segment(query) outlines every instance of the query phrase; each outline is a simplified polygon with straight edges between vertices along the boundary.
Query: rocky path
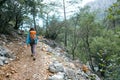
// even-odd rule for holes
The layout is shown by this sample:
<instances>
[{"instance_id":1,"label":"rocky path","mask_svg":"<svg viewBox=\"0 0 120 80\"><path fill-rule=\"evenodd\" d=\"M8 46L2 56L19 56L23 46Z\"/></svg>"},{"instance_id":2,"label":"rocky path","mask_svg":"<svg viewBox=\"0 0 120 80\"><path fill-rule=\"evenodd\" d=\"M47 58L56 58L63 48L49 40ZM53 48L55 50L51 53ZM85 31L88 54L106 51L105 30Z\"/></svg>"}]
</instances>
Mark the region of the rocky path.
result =
<instances>
[{"instance_id":1,"label":"rocky path","mask_svg":"<svg viewBox=\"0 0 120 80\"><path fill-rule=\"evenodd\" d=\"M37 56L35 61L33 61L32 56L31 58L30 54L31 56L30 47L29 48L25 48L22 46L17 48L16 46L12 46L10 47L14 47L12 48L16 47L17 50L15 51L19 53L17 53L17 58L12 62L7 65L6 65L2 67L0 67L0 80L46 80L49 74L48 69L47 71L48 67L48 64L50 60L49 55L48 55L43 51L41 51L40 46L42 46L42 43L39 42L37 46Z\"/></svg>"},{"instance_id":2,"label":"rocky path","mask_svg":"<svg viewBox=\"0 0 120 80\"><path fill-rule=\"evenodd\" d=\"M4 46L6 47L15 54L16 57L15 60L12 61L7 64L0 66L0 80L100 80L100 78L96 75L90 72L91 71L87 69L89 68L87 67L85 67L85 70L88 70L87 72L87 73L83 71L82 66L82 65L79 60L74 60L74 61L68 57L67 58L67 54L64 50L57 46L58 47L53 48L51 47L47 44L40 42L39 41L36 49L37 53L35 62L31 56L31 54L30 47L25 47L23 43L24 42L16 41L11 41L13 42L6 43ZM44 42L52 43L52 41L47 40Z\"/></svg>"}]
</instances>

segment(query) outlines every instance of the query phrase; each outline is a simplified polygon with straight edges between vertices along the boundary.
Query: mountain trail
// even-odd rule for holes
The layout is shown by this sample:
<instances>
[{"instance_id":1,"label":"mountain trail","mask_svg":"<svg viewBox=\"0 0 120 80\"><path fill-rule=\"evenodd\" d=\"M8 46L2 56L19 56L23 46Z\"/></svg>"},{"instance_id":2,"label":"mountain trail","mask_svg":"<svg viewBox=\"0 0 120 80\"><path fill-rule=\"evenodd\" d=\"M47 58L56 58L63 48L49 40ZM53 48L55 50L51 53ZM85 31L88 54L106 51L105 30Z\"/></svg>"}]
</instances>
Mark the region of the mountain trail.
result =
<instances>
[{"instance_id":1,"label":"mountain trail","mask_svg":"<svg viewBox=\"0 0 120 80\"><path fill-rule=\"evenodd\" d=\"M46 80L50 73L49 74L48 67L50 59L50 55L46 54L46 52L43 52L40 48L41 45L42 47L42 43L40 41L37 45L37 47L36 51L37 51L36 59L34 62L33 59L31 56L30 47L25 48L24 46L21 46L13 44L14 45L9 46L11 50L12 50L17 53L16 56L17 56L16 59L7 65L5 65L2 67L0 67L0 80ZM18 44L17 42L16 44Z\"/></svg>"}]
</instances>

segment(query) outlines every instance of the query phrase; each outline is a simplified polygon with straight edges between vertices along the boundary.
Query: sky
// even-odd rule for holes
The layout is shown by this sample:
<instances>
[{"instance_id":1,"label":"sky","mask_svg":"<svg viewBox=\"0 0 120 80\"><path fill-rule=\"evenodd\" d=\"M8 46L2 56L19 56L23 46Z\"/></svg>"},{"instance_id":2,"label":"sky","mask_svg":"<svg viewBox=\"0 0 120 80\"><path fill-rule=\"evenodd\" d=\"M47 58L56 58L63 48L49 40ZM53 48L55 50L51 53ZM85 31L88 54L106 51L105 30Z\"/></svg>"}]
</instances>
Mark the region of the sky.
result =
<instances>
[{"instance_id":1,"label":"sky","mask_svg":"<svg viewBox=\"0 0 120 80\"><path fill-rule=\"evenodd\" d=\"M71 1L69 0L65 0L65 5L69 7L66 8L66 12L67 14L66 15L68 19L69 17L70 16L74 14L74 13L78 11L77 8L78 6L83 7L88 3L93 1L95 0L81 0L83 1L78 0L79 2L80 3L76 5L76 4L72 6L73 5L67 4L67 1ZM63 0L44 0L45 2L46 3L58 1L59 2L62 4L63 2ZM63 7L62 9L61 6L59 10L59 8L57 9L60 13L62 18L64 17ZM41 22L43 21L39 20L39 25L43 23ZM51 13L51 14L55 14L53 13L55 12Z\"/></svg>"},{"instance_id":2,"label":"sky","mask_svg":"<svg viewBox=\"0 0 120 80\"><path fill-rule=\"evenodd\" d=\"M95 0L82 0L82 4L83 6L87 3Z\"/></svg>"},{"instance_id":3,"label":"sky","mask_svg":"<svg viewBox=\"0 0 120 80\"><path fill-rule=\"evenodd\" d=\"M77 11L78 7L83 7L88 3L93 1L95 0L77 0L80 1L76 4L72 5L70 3L69 4L70 0L64 0L65 2L66 9L66 13L69 13L70 11L73 12L78 11L78 9ZM62 4L61 7L57 8L57 11L61 11L59 12L64 13L63 10L63 5L62 7L63 3L63 0L44 0L45 3L56 2L58 2L58 6L60 4ZM71 1L72 1L73 0L71 0Z\"/></svg>"},{"instance_id":4,"label":"sky","mask_svg":"<svg viewBox=\"0 0 120 80\"><path fill-rule=\"evenodd\" d=\"M87 3L94 1L94 0L83 0L79 2L79 4L75 4L76 5L70 6L68 8L66 8L66 12L69 12L72 11L74 13L74 12L78 12L79 8L78 7L84 7ZM72 15L72 13L69 13L68 16L71 16ZM67 6L67 3L66 3L66 6ZM67 0L66 0L67 1ZM68 1L69 1L69 0Z\"/></svg>"},{"instance_id":5,"label":"sky","mask_svg":"<svg viewBox=\"0 0 120 80\"><path fill-rule=\"evenodd\" d=\"M82 6L83 6L87 3L95 0L82 0ZM57 1L59 0L45 0L45 2L50 2L53 1L51 2ZM68 1L70 0L66 0L64 1ZM62 1L63 0L61 0L61 1Z\"/></svg>"}]
</instances>

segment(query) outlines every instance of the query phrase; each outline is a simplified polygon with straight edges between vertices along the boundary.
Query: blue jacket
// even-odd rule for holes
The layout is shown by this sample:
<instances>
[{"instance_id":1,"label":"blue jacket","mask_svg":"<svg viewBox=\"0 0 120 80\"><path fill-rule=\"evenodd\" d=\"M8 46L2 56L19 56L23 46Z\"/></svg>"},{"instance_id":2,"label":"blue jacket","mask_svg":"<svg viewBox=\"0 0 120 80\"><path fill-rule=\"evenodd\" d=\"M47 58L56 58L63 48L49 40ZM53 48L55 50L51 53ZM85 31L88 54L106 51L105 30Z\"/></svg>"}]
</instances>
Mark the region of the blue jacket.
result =
<instances>
[{"instance_id":1,"label":"blue jacket","mask_svg":"<svg viewBox=\"0 0 120 80\"><path fill-rule=\"evenodd\" d=\"M30 39L30 33L29 32L26 39L26 44L28 45L28 44L30 44L31 41L31 39ZM37 44L38 40L37 37L35 38L35 44ZM37 35L36 35L37 36Z\"/></svg>"}]
</instances>

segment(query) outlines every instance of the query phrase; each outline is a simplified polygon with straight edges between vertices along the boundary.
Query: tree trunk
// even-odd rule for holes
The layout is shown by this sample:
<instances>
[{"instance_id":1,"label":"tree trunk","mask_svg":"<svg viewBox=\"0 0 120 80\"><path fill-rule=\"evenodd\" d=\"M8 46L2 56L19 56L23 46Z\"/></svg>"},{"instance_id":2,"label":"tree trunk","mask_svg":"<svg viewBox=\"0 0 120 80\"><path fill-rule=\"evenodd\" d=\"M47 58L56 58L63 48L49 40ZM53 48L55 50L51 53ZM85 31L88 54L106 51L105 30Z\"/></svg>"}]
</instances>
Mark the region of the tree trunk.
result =
<instances>
[{"instance_id":1,"label":"tree trunk","mask_svg":"<svg viewBox=\"0 0 120 80\"><path fill-rule=\"evenodd\" d=\"M35 15L33 15L33 19L34 25L35 30L37 31L36 23L35 19Z\"/></svg>"},{"instance_id":2,"label":"tree trunk","mask_svg":"<svg viewBox=\"0 0 120 80\"><path fill-rule=\"evenodd\" d=\"M116 23L115 18L112 23L113 23L113 29L115 32Z\"/></svg>"},{"instance_id":3,"label":"tree trunk","mask_svg":"<svg viewBox=\"0 0 120 80\"><path fill-rule=\"evenodd\" d=\"M89 40L89 29L87 27L86 37L85 41L86 39L85 43L86 41L86 51L87 49L88 60L90 64L92 70L95 71L94 68L92 61L91 50L90 52Z\"/></svg>"},{"instance_id":4,"label":"tree trunk","mask_svg":"<svg viewBox=\"0 0 120 80\"><path fill-rule=\"evenodd\" d=\"M76 31L77 33L76 25L77 27L77 23L78 17L75 21L75 26L73 34L73 38L74 38L72 45L72 49L73 59L74 60L76 55L75 51L77 47L78 39L77 41Z\"/></svg>"},{"instance_id":5,"label":"tree trunk","mask_svg":"<svg viewBox=\"0 0 120 80\"><path fill-rule=\"evenodd\" d=\"M65 26L65 30L64 41L64 45L67 46L67 31L66 18L66 13L65 4L65 0L63 0L63 4L64 12L64 16Z\"/></svg>"},{"instance_id":6,"label":"tree trunk","mask_svg":"<svg viewBox=\"0 0 120 80\"><path fill-rule=\"evenodd\" d=\"M32 7L32 13L34 26L33 26L37 32L36 21L35 19L36 15L36 7L35 3L34 3ZM34 2L36 1L34 0L32 1Z\"/></svg>"},{"instance_id":7,"label":"tree trunk","mask_svg":"<svg viewBox=\"0 0 120 80\"><path fill-rule=\"evenodd\" d=\"M15 24L14 29L18 30L19 29L18 24L18 18L17 20L18 16L16 14L16 20Z\"/></svg>"},{"instance_id":8,"label":"tree trunk","mask_svg":"<svg viewBox=\"0 0 120 80\"><path fill-rule=\"evenodd\" d=\"M75 54L76 56L75 51L76 47L74 46L73 45L72 52L73 60L75 60Z\"/></svg>"}]
</instances>

